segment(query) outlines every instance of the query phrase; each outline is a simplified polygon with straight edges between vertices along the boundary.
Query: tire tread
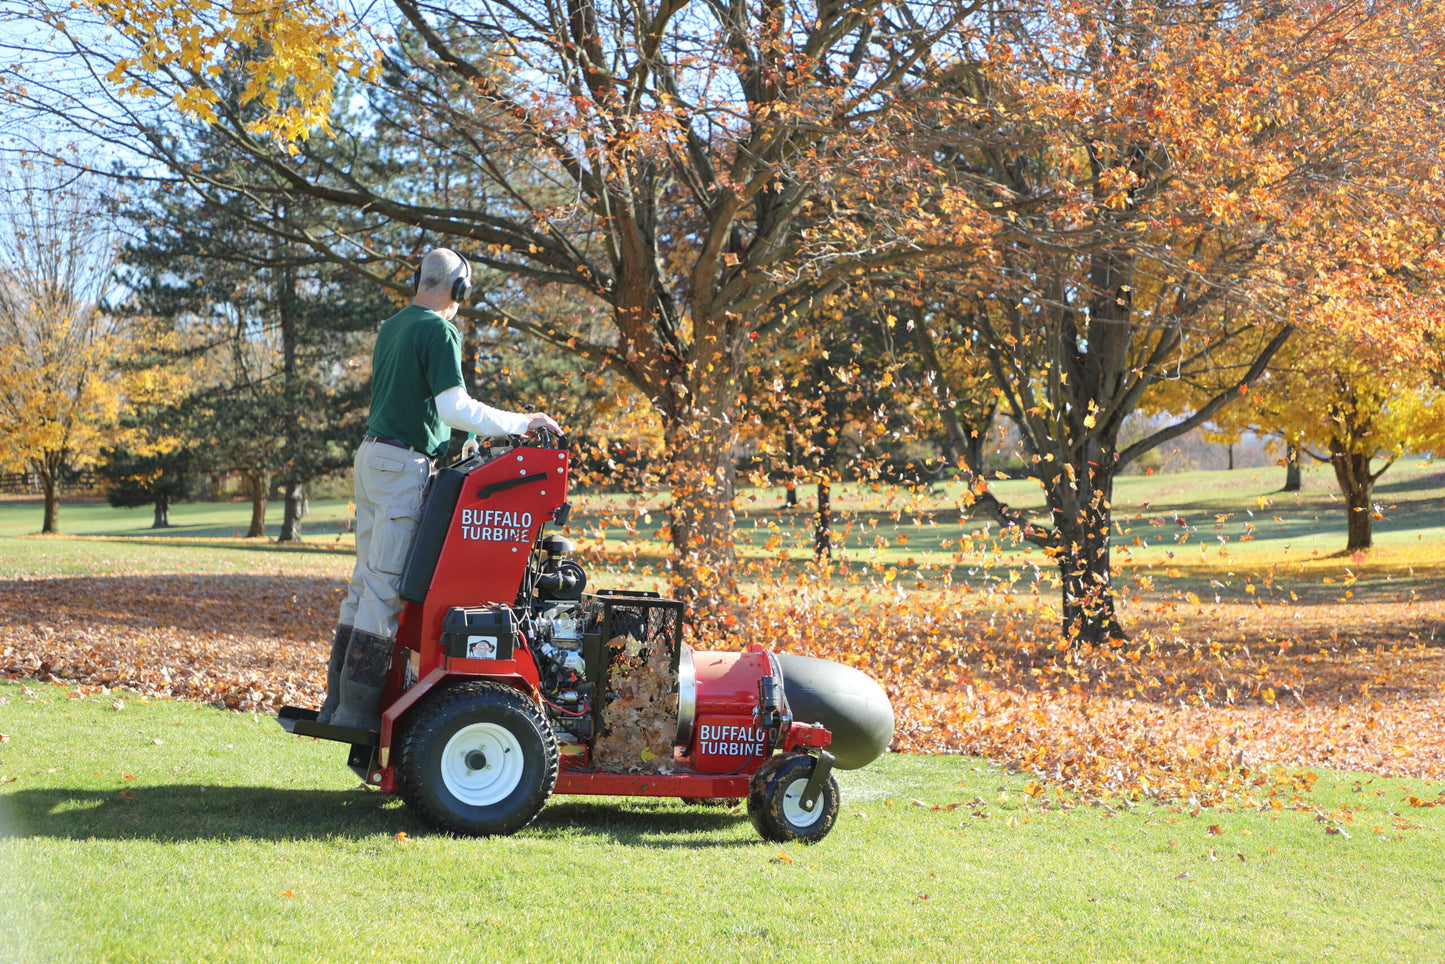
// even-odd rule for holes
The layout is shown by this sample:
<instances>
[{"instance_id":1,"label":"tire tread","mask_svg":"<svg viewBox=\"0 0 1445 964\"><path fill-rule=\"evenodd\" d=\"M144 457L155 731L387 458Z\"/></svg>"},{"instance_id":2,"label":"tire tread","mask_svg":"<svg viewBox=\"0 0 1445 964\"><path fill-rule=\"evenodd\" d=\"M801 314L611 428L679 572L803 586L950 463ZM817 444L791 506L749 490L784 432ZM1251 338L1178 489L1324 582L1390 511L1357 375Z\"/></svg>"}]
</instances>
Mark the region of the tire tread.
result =
<instances>
[{"instance_id":1,"label":"tire tread","mask_svg":"<svg viewBox=\"0 0 1445 964\"><path fill-rule=\"evenodd\" d=\"M397 768L398 791L406 805L430 826L449 833L478 836L511 834L521 830L535 818L550 796L558 776L559 753L554 734L537 706L514 688L494 681L468 680L449 685L442 693L430 695L408 723L401 745ZM426 751L434 741L446 738L441 731L453 717L477 704L479 700L486 700L519 713L534 726L542 741L545 770L540 785L519 805L512 808L514 812L527 814L522 821L507 820L494 827L486 826L449 810L427 787Z\"/></svg>"}]
</instances>

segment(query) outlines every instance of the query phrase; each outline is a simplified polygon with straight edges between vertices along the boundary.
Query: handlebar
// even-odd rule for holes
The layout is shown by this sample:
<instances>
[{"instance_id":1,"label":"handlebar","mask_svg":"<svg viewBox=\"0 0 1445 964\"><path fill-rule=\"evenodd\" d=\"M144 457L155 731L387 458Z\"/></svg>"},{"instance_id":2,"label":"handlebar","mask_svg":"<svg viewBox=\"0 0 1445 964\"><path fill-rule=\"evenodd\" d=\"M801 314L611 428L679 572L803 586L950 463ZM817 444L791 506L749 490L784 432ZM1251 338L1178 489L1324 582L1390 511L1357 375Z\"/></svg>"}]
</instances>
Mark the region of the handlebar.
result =
<instances>
[{"instance_id":1,"label":"handlebar","mask_svg":"<svg viewBox=\"0 0 1445 964\"><path fill-rule=\"evenodd\" d=\"M570 438L564 433L554 433L542 427L534 430L526 436L512 435L506 436L505 451L521 447L531 447L569 450ZM458 467L476 459L486 460L490 458L488 446L484 446L478 454L469 458L459 457L452 462L440 467L449 469Z\"/></svg>"},{"instance_id":2,"label":"handlebar","mask_svg":"<svg viewBox=\"0 0 1445 964\"><path fill-rule=\"evenodd\" d=\"M561 449L566 450L569 446L569 437L564 433L554 433L550 430L545 428L536 428L532 434L536 439L535 446L543 448ZM525 444L524 438L521 444Z\"/></svg>"}]
</instances>

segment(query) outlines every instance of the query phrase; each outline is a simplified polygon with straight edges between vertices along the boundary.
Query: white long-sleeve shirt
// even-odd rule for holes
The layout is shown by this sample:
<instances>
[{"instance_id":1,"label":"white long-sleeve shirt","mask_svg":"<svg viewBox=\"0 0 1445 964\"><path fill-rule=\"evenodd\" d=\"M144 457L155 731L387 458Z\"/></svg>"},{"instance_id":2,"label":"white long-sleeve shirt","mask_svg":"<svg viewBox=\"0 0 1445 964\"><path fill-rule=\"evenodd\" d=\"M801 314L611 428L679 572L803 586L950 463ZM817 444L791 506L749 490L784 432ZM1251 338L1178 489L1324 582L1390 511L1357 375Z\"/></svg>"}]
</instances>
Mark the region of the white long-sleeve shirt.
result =
<instances>
[{"instance_id":1,"label":"white long-sleeve shirt","mask_svg":"<svg viewBox=\"0 0 1445 964\"><path fill-rule=\"evenodd\" d=\"M435 402L438 414L443 422L450 427L482 436L491 437L526 434L531 426L531 417L525 413L509 412L490 407L470 397L462 386L455 386L435 396Z\"/></svg>"}]
</instances>

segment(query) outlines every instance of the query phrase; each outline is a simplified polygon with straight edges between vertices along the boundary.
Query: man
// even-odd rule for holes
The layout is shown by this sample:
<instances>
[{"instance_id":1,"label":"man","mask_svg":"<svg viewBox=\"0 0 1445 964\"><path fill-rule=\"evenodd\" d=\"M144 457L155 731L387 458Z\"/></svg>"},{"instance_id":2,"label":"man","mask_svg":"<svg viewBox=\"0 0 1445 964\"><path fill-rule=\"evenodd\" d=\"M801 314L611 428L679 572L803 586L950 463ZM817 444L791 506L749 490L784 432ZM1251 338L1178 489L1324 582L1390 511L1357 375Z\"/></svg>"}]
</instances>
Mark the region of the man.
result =
<instances>
[{"instance_id":1,"label":"man","mask_svg":"<svg viewBox=\"0 0 1445 964\"><path fill-rule=\"evenodd\" d=\"M452 427L484 436L524 435L541 427L559 433L558 423L543 413L522 414L489 408L468 396L463 385L459 331L451 322L471 288L470 265L454 251L440 247L425 255L414 277L416 292L411 305L382 323L373 352L372 395L367 434L354 459L357 557L348 593L340 611L327 672L327 695L317 721L366 730L379 730L379 700L393 654L402 602L400 592L403 569L420 517L424 492L435 459L446 451Z\"/></svg>"}]
</instances>

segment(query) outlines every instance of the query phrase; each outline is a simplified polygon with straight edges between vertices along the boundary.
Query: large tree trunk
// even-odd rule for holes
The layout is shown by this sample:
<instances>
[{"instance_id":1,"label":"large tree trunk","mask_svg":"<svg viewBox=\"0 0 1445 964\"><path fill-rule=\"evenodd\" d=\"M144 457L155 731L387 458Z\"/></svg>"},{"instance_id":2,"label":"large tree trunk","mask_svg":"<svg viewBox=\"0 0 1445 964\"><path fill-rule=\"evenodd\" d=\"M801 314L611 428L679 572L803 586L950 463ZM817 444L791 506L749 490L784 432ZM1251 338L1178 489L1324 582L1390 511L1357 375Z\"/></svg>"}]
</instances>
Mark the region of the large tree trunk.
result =
<instances>
[{"instance_id":1,"label":"large tree trunk","mask_svg":"<svg viewBox=\"0 0 1445 964\"><path fill-rule=\"evenodd\" d=\"M1070 314L1061 326L1058 345L1059 359L1068 375L1069 386L1060 386L1061 400L1069 400L1060 470L1050 478L1047 492L1054 525L1063 592L1062 630L1066 639L1074 645L1099 644L1126 637L1117 618L1110 568L1112 486L1116 469L1118 434L1127 408L1115 407L1127 380L1131 340L1132 263L1115 252L1097 251L1090 266L1091 303L1087 318ZM1111 412L1102 422L1084 412Z\"/></svg>"},{"instance_id":2,"label":"large tree trunk","mask_svg":"<svg viewBox=\"0 0 1445 964\"><path fill-rule=\"evenodd\" d=\"M301 521L307 513L307 501L304 485L299 479L291 479L285 484L283 520L277 542L281 543L302 541Z\"/></svg>"},{"instance_id":3,"label":"large tree trunk","mask_svg":"<svg viewBox=\"0 0 1445 964\"><path fill-rule=\"evenodd\" d=\"M1347 551L1362 551L1372 547L1373 514L1372 493L1375 476L1370 475L1370 454L1349 451L1336 439L1331 439L1331 461L1341 492L1345 498L1347 509Z\"/></svg>"},{"instance_id":4,"label":"large tree trunk","mask_svg":"<svg viewBox=\"0 0 1445 964\"><path fill-rule=\"evenodd\" d=\"M1059 476L1050 487L1051 511L1060 545L1057 558L1062 582L1062 632L1069 643L1099 645L1111 640L1127 638L1118 619L1111 577L1111 504L1113 475L1101 463L1076 472L1077 484L1072 484L1067 474Z\"/></svg>"},{"instance_id":5,"label":"large tree trunk","mask_svg":"<svg viewBox=\"0 0 1445 964\"><path fill-rule=\"evenodd\" d=\"M965 443L966 447L965 452L966 465L981 475L985 474L984 463L984 447L986 439L986 430L976 429L966 436Z\"/></svg>"},{"instance_id":6,"label":"large tree trunk","mask_svg":"<svg viewBox=\"0 0 1445 964\"><path fill-rule=\"evenodd\" d=\"M1282 492L1298 492L1302 490L1302 473L1299 446L1293 442L1287 442L1285 456L1286 478Z\"/></svg>"},{"instance_id":7,"label":"large tree trunk","mask_svg":"<svg viewBox=\"0 0 1445 964\"><path fill-rule=\"evenodd\" d=\"M42 533L49 534L55 534L59 532L58 525L58 491L56 474L45 465L41 464L36 467L41 481L44 499L44 505Z\"/></svg>"},{"instance_id":8,"label":"large tree trunk","mask_svg":"<svg viewBox=\"0 0 1445 964\"><path fill-rule=\"evenodd\" d=\"M154 517L152 529L158 529L170 527L169 517L170 499L169 495L156 495L153 501L154 507Z\"/></svg>"},{"instance_id":9,"label":"large tree trunk","mask_svg":"<svg viewBox=\"0 0 1445 964\"><path fill-rule=\"evenodd\" d=\"M302 541L301 521L305 513L304 479L300 467L299 449L304 443L301 437L299 412L293 412L286 425L284 447L288 457L283 471L284 503L283 520L277 542L282 543ZM283 354L283 379L288 389L296 386L298 370L298 333L293 301L294 289L294 269L287 267L278 273L279 289L277 293ZM295 399L294 393L288 391L287 398ZM262 525L264 536L264 519Z\"/></svg>"},{"instance_id":10,"label":"large tree trunk","mask_svg":"<svg viewBox=\"0 0 1445 964\"><path fill-rule=\"evenodd\" d=\"M246 538L265 538L265 533L268 492L270 485L271 473L266 469L244 474L252 503L252 513L250 525Z\"/></svg>"},{"instance_id":11,"label":"large tree trunk","mask_svg":"<svg viewBox=\"0 0 1445 964\"><path fill-rule=\"evenodd\" d=\"M821 474L817 483L817 514L814 541L814 554L816 560L832 559L831 526L830 482L827 474Z\"/></svg>"},{"instance_id":12,"label":"large tree trunk","mask_svg":"<svg viewBox=\"0 0 1445 964\"><path fill-rule=\"evenodd\" d=\"M702 416L665 427L669 459L669 478L671 489L672 580L679 596L693 605L692 618L702 624L724 622L736 590L734 542L734 469L732 458L734 435L730 421Z\"/></svg>"},{"instance_id":13,"label":"large tree trunk","mask_svg":"<svg viewBox=\"0 0 1445 964\"><path fill-rule=\"evenodd\" d=\"M797 487L797 476L798 448L796 427L789 423L785 428L785 455L787 476L785 482L785 501L784 508L796 508L798 504Z\"/></svg>"}]
</instances>

